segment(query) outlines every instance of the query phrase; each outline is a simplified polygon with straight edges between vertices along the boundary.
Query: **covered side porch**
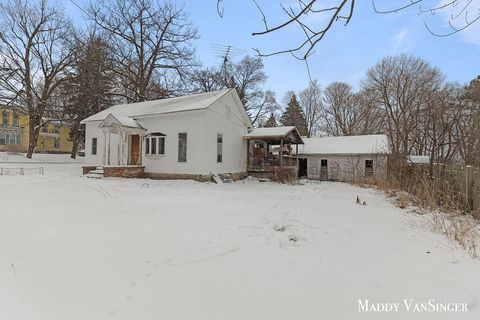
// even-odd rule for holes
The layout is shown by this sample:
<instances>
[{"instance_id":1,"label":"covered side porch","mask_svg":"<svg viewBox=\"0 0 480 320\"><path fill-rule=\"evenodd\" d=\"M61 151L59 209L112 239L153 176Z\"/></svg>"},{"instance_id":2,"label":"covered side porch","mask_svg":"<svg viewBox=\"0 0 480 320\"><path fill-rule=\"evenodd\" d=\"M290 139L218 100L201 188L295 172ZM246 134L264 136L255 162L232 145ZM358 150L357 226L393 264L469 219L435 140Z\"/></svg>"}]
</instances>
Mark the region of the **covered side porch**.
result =
<instances>
[{"instance_id":1,"label":"covered side porch","mask_svg":"<svg viewBox=\"0 0 480 320\"><path fill-rule=\"evenodd\" d=\"M289 126L287 127L256 128L243 137L247 140L247 169L248 173L256 177L273 179L278 180L282 180L281 176L287 176L289 180L298 176L298 145L304 143L295 126Z\"/></svg>"},{"instance_id":2,"label":"covered side porch","mask_svg":"<svg viewBox=\"0 0 480 320\"><path fill-rule=\"evenodd\" d=\"M102 166L92 167L84 167L83 173L88 173L99 174L106 177L110 176L117 177L142 177L144 174L144 167L142 164L142 142L146 133L146 129L141 126L136 120L132 118L117 116L110 113L99 125L103 132L103 143L99 146L103 146L103 150L98 150L102 155Z\"/></svg>"}]
</instances>

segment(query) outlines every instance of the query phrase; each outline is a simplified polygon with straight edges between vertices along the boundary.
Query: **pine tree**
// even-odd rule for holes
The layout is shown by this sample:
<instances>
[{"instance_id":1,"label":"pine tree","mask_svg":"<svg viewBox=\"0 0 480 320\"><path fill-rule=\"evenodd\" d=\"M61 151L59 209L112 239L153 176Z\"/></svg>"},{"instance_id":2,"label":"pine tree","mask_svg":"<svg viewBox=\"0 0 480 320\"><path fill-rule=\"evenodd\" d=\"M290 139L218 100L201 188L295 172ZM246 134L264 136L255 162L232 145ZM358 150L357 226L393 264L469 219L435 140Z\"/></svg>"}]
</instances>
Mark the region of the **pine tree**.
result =
<instances>
[{"instance_id":1,"label":"pine tree","mask_svg":"<svg viewBox=\"0 0 480 320\"><path fill-rule=\"evenodd\" d=\"M267 121L263 124L263 127L276 127L278 126L277 123L276 119L273 113L273 111Z\"/></svg>"},{"instance_id":2,"label":"pine tree","mask_svg":"<svg viewBox=\"0 0 480 320\"><path fill-rule=\"evenodd\" d=\"M297 129L302 136L308 136L308 127L304 112L303 111L298 102L295 93L291 97L286 109L282 115L280 121L282 125L287 126L296 126Z\"/></svg>"},{"instance_id":3,"label":"pine tree","mask_svg":"<svg viewBox=\"0 0 480 320\"><path fill-rule=\"evenodd\" d=\"M62 95L66 99L64 107L65 121L71 126L70 139L73 144L71 154L72 159L76 157L77 148L84 138L84 130L81 125L81 120L109 107L113 104L114 100L111 94L114 88L115 78L110 64L111 58L109 50L107 45L103 39L91 33L86 41L77 41L71 75L66 80L60 88Z\"/></svg>"}]
</instances>

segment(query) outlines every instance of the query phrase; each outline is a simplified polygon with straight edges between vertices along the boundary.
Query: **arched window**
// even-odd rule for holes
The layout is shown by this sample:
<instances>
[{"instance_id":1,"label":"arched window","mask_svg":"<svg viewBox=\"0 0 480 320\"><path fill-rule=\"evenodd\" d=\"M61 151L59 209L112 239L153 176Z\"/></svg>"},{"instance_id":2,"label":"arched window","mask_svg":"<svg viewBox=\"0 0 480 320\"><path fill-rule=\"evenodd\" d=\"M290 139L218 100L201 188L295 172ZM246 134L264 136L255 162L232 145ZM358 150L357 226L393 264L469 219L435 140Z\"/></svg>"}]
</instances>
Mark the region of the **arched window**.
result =
<instances>
[{"instance_id":1,"label":"arched window","mask_svg":"<svg viewBox=\"0 0 480 320\"><path fill-rule=\"evenodd\" d=\"M164 155L165 153L165 141L166 135L162 133L158 132L154 132L147 134L145 137L145 155Z\"/></svg>"}]
</instances>

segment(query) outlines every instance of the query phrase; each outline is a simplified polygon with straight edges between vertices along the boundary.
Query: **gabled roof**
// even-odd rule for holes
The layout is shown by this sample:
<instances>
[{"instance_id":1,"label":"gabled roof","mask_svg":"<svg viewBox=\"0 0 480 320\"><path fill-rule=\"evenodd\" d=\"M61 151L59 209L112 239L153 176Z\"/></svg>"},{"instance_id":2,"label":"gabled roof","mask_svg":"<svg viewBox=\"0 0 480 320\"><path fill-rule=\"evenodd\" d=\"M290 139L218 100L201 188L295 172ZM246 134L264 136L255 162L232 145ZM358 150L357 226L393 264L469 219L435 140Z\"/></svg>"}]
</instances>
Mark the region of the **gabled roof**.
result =
<instances>
[{"instance_id":1,"label":"gabled roof","mask_svg":"<svg viewBox=\"0 0 480 320\"><path fill-rule=\"evenodd\" d=\"M280 127L268 127L258 128L254 129L246 135L244 137L245 139L250 140L254 139L263 140L267 141L271 143L280 143L280 140L283 139L285 143L299 144L303 144L302 139L295 126L284 126Z\"/></svg>"},{"instance_id":2,"label":"gabled roof","mask_svg":"<svg viewBox=\"0 0 480 320\"><path fill-rule=\"evenodd\" d=\"M206 109L224 95L233 89L226 89L222 90L171 98L142 102L116 105L109 108L87 118L81 121L83 123L93 121L101 121L105 119L107 115L112 114L116 117L120 117L137 118L145 116L196 110Z\"/></svg>"},{"instance_id":3,"label":"gabled roof","mask_svg":"<svg viewBox=\"0 0 480 320\"><path fill-rule=\"evenodd\" d=\"M304 139L305 144L299 147L298 153L301 154L377 154L385 154L389 153L389 149L388 140L386 135L361 135L357 136L322 137L308 138Z\"/></svg>"},{"instance_id":4,"label":"gabled roof","mask_svg":"<svg viewBox=\"0 0 480 320\"><path fill-rule=\"evenodd\" d=\"M125 117L121 116L116 116L110 113L107 116L101 123L99 126L100 128L104 127L105 128L117 126L121 127L138 129L142 130L146 130L143 127L132 118Z\"/></svg>"}]
</instances>

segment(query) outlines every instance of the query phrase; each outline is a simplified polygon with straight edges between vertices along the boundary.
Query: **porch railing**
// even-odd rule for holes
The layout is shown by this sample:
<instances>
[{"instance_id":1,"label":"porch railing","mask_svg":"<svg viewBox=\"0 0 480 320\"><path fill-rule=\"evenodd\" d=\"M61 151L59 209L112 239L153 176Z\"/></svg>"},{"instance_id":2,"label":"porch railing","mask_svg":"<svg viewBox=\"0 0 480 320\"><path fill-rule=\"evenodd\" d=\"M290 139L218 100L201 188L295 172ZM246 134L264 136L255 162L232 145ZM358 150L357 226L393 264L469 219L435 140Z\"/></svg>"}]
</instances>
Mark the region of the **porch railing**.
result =
<instances>
[{"instance_id":1,"label":"porch railing","mask_svg":"<svg viewBox=\"0 0 480 320\"><path fill-rule=\"evenodd\" d=\"M262 157L254 156L250 155L248 161L248 170L253 171L265 171L271 169L275 167L297 167L297 158L290 156L283 156L282 160L281 162L279 157L274 155L266 157Z\"/></svg>"}]
</instances>

